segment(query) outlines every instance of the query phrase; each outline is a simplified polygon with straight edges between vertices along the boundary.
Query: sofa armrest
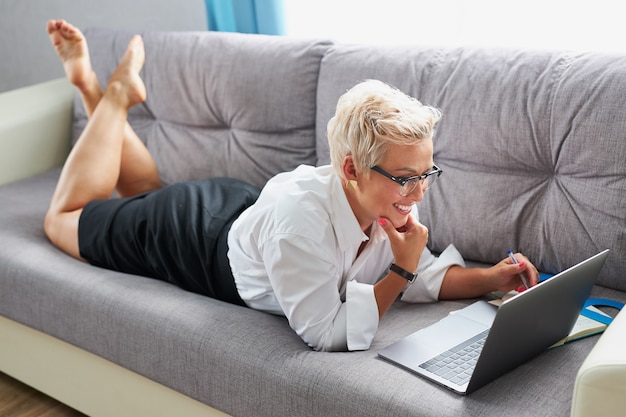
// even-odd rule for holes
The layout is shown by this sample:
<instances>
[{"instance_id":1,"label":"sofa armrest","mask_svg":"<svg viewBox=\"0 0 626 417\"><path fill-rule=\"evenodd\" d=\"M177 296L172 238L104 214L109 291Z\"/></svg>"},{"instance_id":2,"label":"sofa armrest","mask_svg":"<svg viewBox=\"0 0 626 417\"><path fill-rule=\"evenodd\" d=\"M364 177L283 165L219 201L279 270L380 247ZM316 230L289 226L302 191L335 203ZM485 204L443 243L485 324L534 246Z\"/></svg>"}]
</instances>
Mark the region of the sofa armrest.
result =
<instances>
[{"instance_id":1,"label":"sofa armrest","mask_svg":"<svg viewBox=\"0 0 626 417\"><path fill-rule=\"evenodd\" d=\"M71 140L72 116L74 89L65 78L47 82L6 92L0 94L0 184L6 183L41 173L61 165L69 152Z\"/></svg>"},{"instance_id":2,"label":"sofa armrest","mask_svg":"<svg viewBox=\"0 0 626 417\"><path fill-rule=\"evenodd\" d=\"M626 348L626 310L622 310L606 330L583 363L577 374L573 396L571 417L591 416L595 417L602 416L612 416L621 415L626 409Z\"/></svg>"}]
</instances>

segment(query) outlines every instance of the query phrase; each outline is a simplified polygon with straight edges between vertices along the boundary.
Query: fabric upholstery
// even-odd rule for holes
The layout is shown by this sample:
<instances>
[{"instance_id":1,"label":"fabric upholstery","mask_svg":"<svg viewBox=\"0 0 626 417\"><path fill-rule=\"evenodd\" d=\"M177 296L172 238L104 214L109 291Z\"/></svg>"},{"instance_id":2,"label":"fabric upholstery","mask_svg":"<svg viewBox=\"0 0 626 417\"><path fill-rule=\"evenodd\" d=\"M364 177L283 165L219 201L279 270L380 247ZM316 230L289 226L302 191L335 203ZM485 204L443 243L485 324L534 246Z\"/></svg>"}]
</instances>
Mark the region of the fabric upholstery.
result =
<instances>
[{"instance_id":1,"label":"fabric upholstery","mask_svg":"<svg viewBox=\"0 0 626 417\"><path fill-rule=\"evenodd\" d=\"M323 59L318 93L317 136L318 164L329 162L326 123L332 116L337 99L344 91L363 79L378 77L428 104L440 108L444 115L435 134L435 162L445 171L435 188L428 191L420 208L420 219L429 227L432 250L440 251L453 242L465 258L495 263L505 257L507 249L524 252L543 271L554 273L569 267L606 248L613 250L597 283L626 291L626 173L626 119L622 116L626 101L626 57L508 50L437 49L335 45Z\"/></svg>"},{"instance_id":2,"label":"fabric upholstery","mask_svg":"<svg viewBox=\"0 0 626 417\"><path fill-rule=\"evenodd\" d=\"M440 250L453 241L467 258L491 263L504 257L508 248L525 251L543 270L556 271L606 246L614 250L592 295L626 302L624 274L624 151L624 58L540 52L418 49L339 45L332 47L326 42L211 33L150 33L144 33L148 60L142 73L148 87L148 101L130 112L131 123L156 158L164 182L228 175L262 185L271 174L305 163L328 163L325 127L340 94L363 78L380 78L444 111L435 142L435 159L446 172L421 206L421 216L430 228L433 249ZM568 415L577 370L598 339L597 335L545 352L467 397L463 398L376 357L380 349L468 304L471 300L413 305L397 302L382 320L370 351L341 353L314 352L303 343L283 318L201 297L160 281L99 269L72 259L51 245L43 234L42 221L58 176L59 170L0 187L0 314L76 345L234 416L396 416L469 415L502 416ZM125 48L131 34L98 30L87 31L99 79L105 82ZM76 135L86 122L84 110L77 104Z\"/></svg>"},{"instance_id":3,"label":"fabric upholstery","mask_svg":"<svg viewBox=\"0 0 626 417\"><path fill-rule=\"evenodd\" d=\"M327 353L311 351L290 328L284 318L224 303L184 291L164 282L100 269L72 259L51 245L43 235L42 220L59 172L54 171L42 176L0 187L0 224L4 225L0 239L0 314L83 348L234 416L363 416L502 415L537 416L537 409L546 415L565 415L571 401L576 371L598 338L592 337L546 352L467 397L461 397L377 358L378 350L466 305L472 300L416 305L398 302L383 319L371 349L363 352ZM597 287L593 295L626 301L624 293Z\"/></svg>"},{"instance_id":4,"label":"fabric upholstery","mask_svg":"<svg viewBox=\"0 0 626 417\"><path fill-rule=\"evenodd\" d=\"M131 109L132 126L146 143L156 162L164 183L186 180L225 176L240 179L260 187L272 176L279 172L290 170L301 164L315 164L315 133L316 92L320 61L328 46L327 42L289 39L280 37L204 32L178 33L148 32L143 34L147 60L141 74L148 91L147 102ZM131 34L100 29L86 31L93 64L102 83L106 84L126 48ZM86 114L77 98L77 121L75 125L76 138L86 125Z\"/></svg>"}]
</instances>

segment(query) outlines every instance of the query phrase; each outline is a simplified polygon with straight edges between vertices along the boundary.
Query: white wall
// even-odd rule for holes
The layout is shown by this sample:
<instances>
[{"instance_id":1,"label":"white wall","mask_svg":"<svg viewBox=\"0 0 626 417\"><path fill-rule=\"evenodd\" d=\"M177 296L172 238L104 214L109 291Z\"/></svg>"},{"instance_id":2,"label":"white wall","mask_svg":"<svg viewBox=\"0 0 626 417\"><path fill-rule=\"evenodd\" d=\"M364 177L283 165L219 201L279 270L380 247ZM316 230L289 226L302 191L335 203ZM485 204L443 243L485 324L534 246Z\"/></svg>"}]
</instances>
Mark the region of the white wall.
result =
<instances>
[{"instance_id":1,"label":"white wall","mask_svg":"<svg viewBox=\"0 0 626 417\"><path fill-rule=\"evenodd\" d=\"M622 3L616 0L529 0L519 1L497 0L284 0L287 35L302 37L327 37L338 41L353 42L407 44L420 44L436 46L459 46L472 45L506 47L528 47L536 49L565 49L581 51L626 52L626 28Z\"/></svg>"}]
</instances>

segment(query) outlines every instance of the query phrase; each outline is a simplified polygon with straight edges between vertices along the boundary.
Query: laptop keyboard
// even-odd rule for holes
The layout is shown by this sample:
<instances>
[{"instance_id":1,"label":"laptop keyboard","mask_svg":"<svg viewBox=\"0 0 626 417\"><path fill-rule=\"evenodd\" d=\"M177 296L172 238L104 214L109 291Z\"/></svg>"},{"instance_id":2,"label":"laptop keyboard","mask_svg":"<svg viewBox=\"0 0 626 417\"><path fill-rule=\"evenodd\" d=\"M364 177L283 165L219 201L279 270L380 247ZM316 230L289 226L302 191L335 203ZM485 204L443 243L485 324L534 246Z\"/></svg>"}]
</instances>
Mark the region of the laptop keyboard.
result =
<instances>
[{"instance_id":1,"label":"laptop keyboard","mask_svg":"<svg viewBox=\"0 0 626 417\"><path fill-rule=\"evenodd\" d=\"M490 329L487 330L439 355L418 366L458 385L462 385L468 382L471 376Z\"/></svg>"}]
</instances>

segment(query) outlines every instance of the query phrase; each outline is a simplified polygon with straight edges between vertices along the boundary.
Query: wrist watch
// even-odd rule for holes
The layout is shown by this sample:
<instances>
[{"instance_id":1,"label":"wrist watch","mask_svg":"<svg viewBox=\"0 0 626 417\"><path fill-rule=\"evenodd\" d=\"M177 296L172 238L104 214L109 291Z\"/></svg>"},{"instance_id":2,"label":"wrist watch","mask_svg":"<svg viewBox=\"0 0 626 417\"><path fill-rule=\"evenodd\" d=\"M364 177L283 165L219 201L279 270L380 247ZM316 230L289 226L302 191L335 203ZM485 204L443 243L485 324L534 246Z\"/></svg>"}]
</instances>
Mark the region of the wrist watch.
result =
<instances>
[{"instance_id":1,"label":"wrist watch","mask_svg":"<svg viewBox=\"0 0 626 417\"><path fill-rule=\"evenodd\" d=\"M418 274L416 273L412 273L400 267L394 263L392 263L389 268L390 270L391 271L406 279L408 282L412 284L416 279Z\"/></svg>"}]
</instances>

